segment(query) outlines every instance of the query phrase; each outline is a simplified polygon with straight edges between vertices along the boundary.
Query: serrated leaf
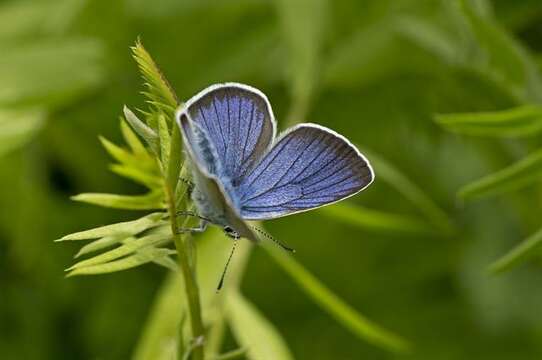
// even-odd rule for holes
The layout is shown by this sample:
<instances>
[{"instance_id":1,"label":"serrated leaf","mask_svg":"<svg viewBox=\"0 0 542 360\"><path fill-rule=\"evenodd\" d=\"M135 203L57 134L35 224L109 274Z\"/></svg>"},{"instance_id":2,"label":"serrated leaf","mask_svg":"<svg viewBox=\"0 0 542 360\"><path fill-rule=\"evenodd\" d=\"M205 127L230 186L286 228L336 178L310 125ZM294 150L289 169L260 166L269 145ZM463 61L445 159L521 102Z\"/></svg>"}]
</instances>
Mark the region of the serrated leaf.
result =
<instances>
[{"instance_id":1,"label":"serrated leaf","mask_svg":"<svg viewBox=\"0 0 542 360\"><path fill-rule=\"evenodd\" d=\"M137 63L146 85L148 91L146 93L150 101L163 105L160 109L166 108L170 110L166 114L173 118L173 115L179 103L176 95L164 76L162 72L142 44L140 40L138 40L132 50L133 56Z\"/></svg>"},{"instance_id":2,"label":"serrated leaf","mask_svg":"<svg viewBox=\"0 0 542 360\"><path fill-rule=\"evenodd\" d=\"M477 198L492 196L519 189L542 179L542 148L508 167L504 169L484 177L461 188L458 193L459 197L466 200Z\"/></svg>"},{"instance_id":3,"label":"serrated leaf","mask_svg":"<svg viewBox=\"0 0 542 360\"><path fill-rule=\"evenodd\" d=\"M518 137L538 134L542 129L542 107L531 105L527 105L500 111L467 113L447 114L436 115L436 120L438 124L451 131L462 134L480 136L511 137Z\"/></svg>"},{"instance_id":4,"label":"serrated leaf","mask_svg":"<svg viewBox=\"0 0 542 360\"><path fill-rule=\"evenodd\" d=\"M530 236L506 254L492 264L488 269L493 273L501 273L509 270L532 257L540 254L540 250L542 247L542 228L537 231L537 232Z\"/></svg>"},{"instance_id":5,"label":"serrated leaf","mask_svg":"<svg viewBox=\"0 0 542 360\"><path fill-rule=\"evenodd\" d=\"M154 261L157 259L175 254L174 250L155 248L150 248L138 252L130 256L114 261L102 264L80 268L74 270L68 273L68 277L79 275L92 275L103 274L121 271L137 267Z\"/></svg>"},{"instance_id":6,"label":"serrated leaf","mask_svg":"<svg viewBox=\"0 0 542 360\"><path fill-rule=\"evenodd\" d=\"M39 109L13 110L9 109L0 109L0 156L13 150L23 145L27 142L33 139L34 135L44 126L46 115L44 111Z\"/></svg>"},{"instance_id":7,"label":"serrated leaf","mask_svg":"<svg viewBox=\"0 0 542 360\"><path fill-rule=\"evenodd\" d=\"M231 290L226 298L226 312L227 320L238 343L247 349L247 358L252 360L267 359L274 359L287 360L293 358L284 340L273 325L264 316L260 311L236 290Z\"/></svg>"},{"instance_id":8,"label":"serrated leaf","mask_svg":"<svg viewBox=\"0 0 542 360\"><path fill-rule=\"evenodd\" d=\"M165 223L161 220L165 213L156 212L145 216L136 220L107 225L67 235L56 241L69 241L95 239L112 236L125 237L138 234L146 230Z\"/></svg>"},{"instance_id":9,"label":"serrated leaf","mask_svg":"<svg viewBox=\"0 0 542 360\"><path fill-rule=\"evenodd\" d=\"M144 195L124 195L101 193L84 193L72 197L72 200L83 202L104 207L120 209L135 210L153 210L165 208L164 195L162 191L152 191Z\"/></svg>"},{"instance_id":10,"label":"serrated leaf","mask_svg":"<svg viewBox=\"0 0 542 360\"><path fill-rule=\"evenodd\" d=\"M131 238L125 239L123 245L88 259L78 262L66 270L70 271L73 270L105 263L126 256L143 248L155 246L158 246L172 239L171 231L166 225L152 230L150 234L140 238L131 237Z\"/></svg>"},{"instance_id":11,"label":"serrated leaf","mask_svg":"<svg viewBox=\"0 0 542 360\"><path fill-rule=\"evenodd\" d=\"M155 154L159 154L160 143L158 135L152 128L148 126L135 115L128 107L124 106L123 112L126 120L137 134L143 138L154 152Z\"/></svg>"},{"instance_id":12,"label":"serrated leaf","mask_svg":"<svg viewBox=\"0 0 542 360\"><path fill-rule=\"evenodd\" d=\"M366 230L391 234L401 235L405 234L422 235L434 234L435 232L432 226L414 218L365 208L358 205L352 205L344 203L341 203L319 209L319 213L345 223L352 225L357 226Z\"/></svg>"},{"instance_id":13,"label":"serrated leaf","mask_svg":"<svg viewBox=\"0 0 542 360\"><path fill-rule=\"evenodd\" d=\"M334 318L338 322L354 334L361 339L380 347L392 351L402 353L407 351L410 347L408 342L371 321L347 304L318 280L317 278L310 273L290 255L272 244L262 243L262 245L277 263L311 299Z\"/></svg>"}]
</instances>

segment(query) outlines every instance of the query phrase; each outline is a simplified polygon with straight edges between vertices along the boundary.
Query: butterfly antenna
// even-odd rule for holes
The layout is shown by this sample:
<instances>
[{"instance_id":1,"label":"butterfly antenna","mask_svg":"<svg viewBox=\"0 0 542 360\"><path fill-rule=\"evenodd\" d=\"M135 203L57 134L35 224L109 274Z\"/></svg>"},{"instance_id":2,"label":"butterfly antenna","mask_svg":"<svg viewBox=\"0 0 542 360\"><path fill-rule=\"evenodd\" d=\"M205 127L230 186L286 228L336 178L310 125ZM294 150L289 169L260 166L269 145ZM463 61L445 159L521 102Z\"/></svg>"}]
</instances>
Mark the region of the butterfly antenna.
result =
<instances>
[{"instance_id":1,"label":"butterfly antenna","mask_svg":"<svg viewBox=\"0 0 542 360\"><path fill-rule=\"evenodd\" d=\"M295 249L292 248L279 241L269 234L261 229L258 228L254 226L250 226L251 228L255 230L260 234L272 241L283 249L289 252L295 253Z\"/></svg>"},{"instance_id":2,"label":"butterfly antenna","mask_svg":"<svg viewBox=\"0 0 542 360\"><path fill-rule=\"evenodd\" d=\"M237 240L234 240L232 249L226 264L222 274L217 288L217 292L218 292L222 289L227 271L229 267L231 260L235 251L237 247Z\"/></svg>"}]
</instances>

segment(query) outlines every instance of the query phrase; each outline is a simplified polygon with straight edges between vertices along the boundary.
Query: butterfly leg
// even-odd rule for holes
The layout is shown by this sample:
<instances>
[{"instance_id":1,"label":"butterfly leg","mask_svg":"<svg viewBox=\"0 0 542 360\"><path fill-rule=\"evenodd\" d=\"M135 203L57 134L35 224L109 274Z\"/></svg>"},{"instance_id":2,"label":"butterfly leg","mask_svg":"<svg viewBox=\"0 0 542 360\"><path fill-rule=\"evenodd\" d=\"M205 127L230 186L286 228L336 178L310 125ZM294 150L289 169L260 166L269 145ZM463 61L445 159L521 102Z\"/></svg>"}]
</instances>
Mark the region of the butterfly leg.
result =
<instances>
[{"instance_id":1,"label":"butterfly leg","mask_svg":"<svg viewBox=\"0 0 542 360\"><path fill-rule=\"evenodd\" d=\"M190 197L195 187L195 184L191 181L185 178L181 177L180 176L179 180L187 185L188 194Z\"/></svg>"},{"instance_id":2,"label":"butterfly leg","mask_svg":"<svg viewBox=\"0 0 542 360\"><path fill-rule=\"evenodd\" d=\"M186 228L182 228L177 231L177 234L181 234L190 233L194 234L195 233L200 233L205 231L207 227L208 223L206 220L202 220L199 225L198 227Z\"/></svg>"}]
</instances>

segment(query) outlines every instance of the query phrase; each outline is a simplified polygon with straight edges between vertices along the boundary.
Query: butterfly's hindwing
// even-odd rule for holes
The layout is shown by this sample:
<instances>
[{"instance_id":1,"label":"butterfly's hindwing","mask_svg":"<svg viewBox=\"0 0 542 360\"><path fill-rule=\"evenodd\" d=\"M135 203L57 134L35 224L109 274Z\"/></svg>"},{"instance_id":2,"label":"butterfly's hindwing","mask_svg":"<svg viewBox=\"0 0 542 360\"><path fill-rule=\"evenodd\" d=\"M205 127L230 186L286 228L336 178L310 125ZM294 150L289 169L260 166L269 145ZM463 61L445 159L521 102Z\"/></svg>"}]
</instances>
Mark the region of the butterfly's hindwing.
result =
<instances>
[{"instance_id":1,"label":"butterfly's hindwing","mask_svg":"<svg viewBox=\"0 0 542 360\"><path fill-rule=\"evenodd\" d=\"M344 138L328 129L313 124L302 124L294 128L280 139L271 150L245 179L237 190L241 208L241 216L246 219L268 219L284 216L329 204L353 195L368 186L372 181L374 176L370 165L357 149Z\"/></svg>"}]
</instances>

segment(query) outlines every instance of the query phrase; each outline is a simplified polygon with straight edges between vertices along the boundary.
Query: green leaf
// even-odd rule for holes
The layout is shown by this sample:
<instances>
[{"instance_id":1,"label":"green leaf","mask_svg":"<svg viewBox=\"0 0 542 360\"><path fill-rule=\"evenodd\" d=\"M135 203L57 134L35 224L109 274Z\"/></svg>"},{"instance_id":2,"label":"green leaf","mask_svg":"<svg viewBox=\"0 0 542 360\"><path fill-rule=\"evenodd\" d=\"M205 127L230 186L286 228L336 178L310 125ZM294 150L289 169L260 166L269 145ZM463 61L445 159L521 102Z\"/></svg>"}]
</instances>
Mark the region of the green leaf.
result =
<instances>
[{"instance_id":1,"label":"green leaf","mask_svg":"<svg viewBox=\"0 0 542 360\"><path fill-rule=\"evenodd\" d=\"M473 8L469 0L459 0L461 10L474 36L478 42L480 52L476 58L471 60L471 64L466 64L479 69L484 72L497 83L510 90L517 100L524 102L542 102L542 83L540 75L535 63L531 58L526 49L506 31L488 18L480 16Z\"/></svg>"},{"instance_id":2,"label":"green leaf","mask_svg":"<svg viewBox=\"0 0 542 360\"><path fill-rule=\"evenodd\" d=\"M141 334L141 338L137 343L133 358L135 360L146 360L150 359L161 360L171 360L176 353L176 343L178 336L179 326L182 317L186 310L186 298L182 295L184 293L182 276L178 273L170 273L162 285L158 293L150 310L148 318Z\"/></svg>"},{"instance_id":3,"label":"green leaf","mask_svg":"<svg viewBox=\"0 0 542 360\"><path fill-rule=\"evenodd\" d=\"M166 114L172 119L175 111L178 106L179 102L175 93L153 59L143 46L140 40L138 40L132 50L133 56L136 61L145 82L145 85L148 91L145 92L151 104L157 106L157 110L159 111L167 109Z\"/></svg>"},{"instance_id":4,"label":"green leaf","mask_svg":"<svg viewBox=\"0 0 542 360\"><path fill-rule=\"evenodd\" d=\"M436 115L436 122L448 130L462 134L470 135L504 137L518 137L538 134L542 129L542 107L531 105L525 105L501 111L449 114Z\"/></svg>"},{"instance_id":5,"label":"green leaf","mask_svg":"<svg viewBox=\"0 0 542 360\"><path fill-rule=\"evenodd\" d=\"M174 123L172 130L170 150L169 158L169 162L167 176L167 181L176 202L180 200L176 196L184 196L184 192L178 194L177 190L177 186L179 182L179 178L181 177L182 163L182 142L179 127ZM186 184L182 183L184 187L186 187Z\"/></svg>"},{"instance_id":6,"label":"green leaf","mask_svg":"<svg viewBox=\"0 0 542 360\"><path fill-rule=\"evenodd\" d=\"M164 195L162 191L152 191L144 195L136 195L132 196L128 195L108 194L104 193L84 193L72 197L72 200L83 202L100 206L112 208L134 210L152 210L165 208L164 199Z\"/></svg>"},{"instance_id":7,"label":"green leaf","mask_svg":"<svg viewBox=\"0 0 542 360\"><path fill-rule=\"evenodd\" d=\"M174 250L155 248L150 248L138 252L130 256L114 261L93 266L78 268L70 272L67 276L70 277L78 275L92 275L103 274L121 271L133 268L155 261L160 258L167 257L176 253Z\"/></svg>"},{"instance_id":8,"label":"green leaf","mask_svg":"<svg viewBox=\"0 0 542 360\"><path fill-rule=\"evenodd\" d=\"M133 153L138 157L146 157L151 158L151 156L136 134L134 132L125 119L121 117L120 122L120 126L121 132L125 141L129 146Z\"/></svg>"},{"instance_id":9,"label":"green leaf","mask_svg":"<svg viewBox=\"0 0 542 360\"><path fill-rule=\"evenodd\" d=\"M108 225L88 230L67 235L56 241L65 241L84 240L101 238L106 237L127 237L138 234L146 230L159 225L166 224L161 220L165 213L156 212L145 216L136 220Z\"/></svg>"},{"instance_id":10,"label":"green leaf","mask_svg":"<svg viewBox=\"0 0 542 360\"><path fill-rule=\"evenodd\" d=\"M27 142L33 139L34 135L43 127L45 120L45 115L44 111L37 109L14 110L6 109L0 109L0 156L13 150L23 145Z\"/></svg>"},{"instance_id":11,"label":"green leaf","mask_svg":"<svg viewBox=\"0 0 542 360\"><path fill-rule=\"evenodd\" d=\"M378 178L383 180L395 189L415 206L426 218L430 222L442 232L446 234L451 234L454 230L454 226L452 221L445 211L440 208L428 195L406 176L393 165L379 155L364 148L363 151L370 160L373 167Z\"/></svg>"},{"instance_id":12,"label":"green leaf","mask_svg":"<svg viewBox=\"0 0 542 360\"><path fill-rule=\"evenodd\" d=\"M283 35L288 51L288 74L292 96L292 106L289 118L289 123L303 121L309 106L316 84L319 67L319 61L325 25L327 21L328 5L326 0L275 0Z\"/></svg>"},{"instance_id":13,"label":"green leaf","mask_svg":"<svg viewBox=\"0 0 542 360\"><path fill-rule=\"evenodd\" d=\"M138 118L128 107L124 106L123 112L126 120L131 126L137 134L143 138L154 152L155 154L159 154L160 143L159 138L155 131Z\"/></svg>"},{"instance_id":14,"label":"green leaf","mask_svg":"<svg viewBox=\"0 0 542 360\"><path fill-rule=\"evenodd\" d=\"M228 322L238 343L247 349L247 358L252 360L267 359L275 359L286 360L294 359L285 342L273 325L268 321L258 309L246 299L236 290L231 290L226 298L226 314Z\"/></svg>"},{"instance_id":15,"label":"green leaf","mask_svg":"<svg viewBox=\"0 0 542 360\"><path fill-rule=\"evenodd\" d=\"M401 235L405 234L422 235L434 234L435 232L431 225L410 217L373 210L362 207L358 205L352 205L345 203L339 203L319 209L319 213L351 225L358 226L366 230L391 234Z\"/></svg>"},{"instance_id":16,"label":"green leaf","mask_svg":"<svg viewBox=\"0 0 542 360\"><path fill-rule=\"evenodd\" d=\"M407 341L374 323L362 315L332 292L315 277L310 273L291 256L272 244L263 243L262 245L276 262L314 302L331 315L334 319L361 339L362 339L382 348L396 352L405 352L409 350L410 346Z\"/></svg>"},{"instance_id":17,"label":"green leaf","mask_svg":"<svg viewBox=\"0 0 542 360\"><path fill-rule=\"evenodd\" d=\"M101 63L104 51L101 43L93 39L75 38L61 39L45 40L34 43L25 42L14 45L7 45L0 43L0 51L3 55L0 59L0 76L2 83L0 90L0 105L33 106L37 104L40 106L57 107L70 102L93 91L103 82L105 75L102 63Z\"/></svg>"},{"instance_id":18,"label":"green leaf","mask_svg":"<svg viewBox=\"0 0 542 360\"><path fill-rule=\"evenodd\" d=\"M493 273L500 273L511 269L517 265L536 255L540 255L540 250L542 246L542 228L529 237L514 248L505 255L493 263L488 269Z\"/></svg>"},{"instance_id":19,"label":"green leaf","mask_svg":"<svg viewBox=\"0 0 542 360\"><path fill-rule=\"evenodd\" d=\"M100 250L110 247L124 240L129 240L134 238L130 237L127 237L123 235L120 236L116 235L114 236L107 236L94 241L82 247L79 251L74 258L77 258L83 255Z\"/></svg>"},{"instance_id":20,"label":"green leaf","mask_svg":"<svg viewBox=\"0 0 542 360\"><path fill-rule=\"evenodd\" d=\"M112 261L131 254L143 248L157 246L161 245L173 238L170 230L166 225L152 230L150 234L140 238L129 238L124 240L124 244L116 248L88 259L80 261L66 270L68 271L97 265Z\"/></svg>"},{"instance_id":21,"label":"green leaf","mask_svg":"<svg viewBox=\"0 0 542 360\"><path fill-rule=\"evenodd\" d=\"M466 200L477 198L493 196L518 189L538 181L542 178L542 148L508 167L504 169L484 177L461 188L458 193L459 197Z\"/></svg>"},{"instance_id":22,"label":"green leaf","mask_svg":"<svg viewBox=\"0 0 542 360\"><path fill-rule=\"evenodd\" d=\"M239 349L237 349L224 354L218 356L212 359L217 360L228 360L241 359L246 358L247 353L247 349L243 348Z\"/></svg>"},{"instance_id":23,"label":"green leaf","mask_svg":"<svg viewBox=\"0 0 542 360\"><path fill-rule=\"evenodd\" d=\"M111 170L118 175L132 180L146 186L150 189L155 189L157 190L163 186L163 181L161 177L154 175L140 169L128 166L115 164L110 166Z\"/></svg>"},{"instance_id":24,"label":"green leaf","mask_svg":"<svg viewBox=\"0 0 542 360\"><path fill-rule=\"evenodd\" d=\"M171 145L171 141L168 124L164 115L160 114L158 117L158 127L160 142L160 152L162 165L164 174L167 174L167 167L169 164L169 160Z\"/></svg>"}]
</instances>

